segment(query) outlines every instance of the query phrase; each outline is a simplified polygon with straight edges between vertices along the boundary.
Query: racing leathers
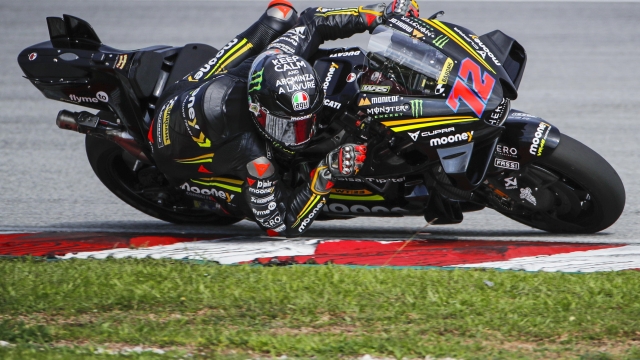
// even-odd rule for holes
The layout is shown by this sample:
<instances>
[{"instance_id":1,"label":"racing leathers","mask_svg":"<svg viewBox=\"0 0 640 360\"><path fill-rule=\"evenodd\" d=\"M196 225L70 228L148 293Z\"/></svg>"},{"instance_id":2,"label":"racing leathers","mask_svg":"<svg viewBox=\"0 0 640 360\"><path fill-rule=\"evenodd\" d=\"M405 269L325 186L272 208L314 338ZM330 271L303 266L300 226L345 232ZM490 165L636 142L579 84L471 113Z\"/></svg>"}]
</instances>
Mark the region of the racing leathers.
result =
<instances>
[{"instance_id":1,"label":"racing leathers","mask_svg":"<svg viewBox=\"0 0 640 360\"><path fill-rule=\"evenodd\" d=\"M149 133L154 159L160 171L166 175L170 182L198 201L205 203L216 202L218 210L230 216L251 218L270 235L298 236L307 230L320 211L336 177L355 176L365 158L366 146L346 144L333 151L310 172L308 181L292 189L281 180L281 171L287 167L285 159L296 157L294 152L267 142L258 132L252 120L247 100L249 60L232 69L235 64L254 55L262 44L270 42L279 31L249 31L264 28L260 21L228 44L217 56L164 93ZM379 3L373 6L337 9L309 8L301 14L296 25L270 44L267 48L308 59L324 41L347 37L372 29L380 22L385 6ZM286 24L293 17L291 8L288 19L278 19ZM276 158L275 153L286 154Z\"/></svg>"}]
</instances>

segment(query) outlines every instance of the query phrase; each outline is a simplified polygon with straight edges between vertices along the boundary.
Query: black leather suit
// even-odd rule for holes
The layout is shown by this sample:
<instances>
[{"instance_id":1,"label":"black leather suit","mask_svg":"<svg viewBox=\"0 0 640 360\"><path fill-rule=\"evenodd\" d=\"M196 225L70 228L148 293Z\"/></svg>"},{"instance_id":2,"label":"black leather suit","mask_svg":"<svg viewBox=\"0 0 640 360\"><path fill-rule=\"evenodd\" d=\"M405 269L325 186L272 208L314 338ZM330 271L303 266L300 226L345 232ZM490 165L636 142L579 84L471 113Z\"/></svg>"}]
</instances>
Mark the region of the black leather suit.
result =
<instances>
[{"instance_id":1,"label":"black leather suit","mask_svg":"<svg viewBox=\"0 0 640 360\"><path fill-rule=\"evenodd\" d=\"M276 149L259 135L250 115L247 98L247 77L252 57L264 50L275 48L308 59L324 41L347 37L367 30L366 18L360 13L379 14L361 7L345 9L310 8L303 12L294 26L291 20L295 13L287 18L275 19L266 14L250 28L227 44L216 57L167 90L163 95L149 135L157 165L173 184L184 190L186 194L201 202L216 202L221 211L236 217L244 217L254 220L271 235L300 236L308 227L321 210L332 184L322 180L312 171L310 181L294 189L288 187L281 180L279 171L287 165L275 157L276 152L286 152L286 149Z\"/></svg>"}]
</instances>

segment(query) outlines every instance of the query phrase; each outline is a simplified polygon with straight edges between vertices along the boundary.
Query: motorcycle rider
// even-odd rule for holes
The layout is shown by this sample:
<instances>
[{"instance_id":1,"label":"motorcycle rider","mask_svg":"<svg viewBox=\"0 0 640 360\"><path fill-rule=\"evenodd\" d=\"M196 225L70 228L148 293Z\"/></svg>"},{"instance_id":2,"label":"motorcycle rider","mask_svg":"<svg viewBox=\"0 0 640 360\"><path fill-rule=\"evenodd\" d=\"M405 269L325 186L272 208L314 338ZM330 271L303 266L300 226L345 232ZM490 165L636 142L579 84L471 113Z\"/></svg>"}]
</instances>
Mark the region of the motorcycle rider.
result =
<instances>
[{"instance_id":1,"label":"motorcycle rider","mask_svg":"<svg viewBox=\"0 0 640 360\"><path fill-rule=\"evenodd\" d=\"M308 228L321 209L336 179L356 176L366 157L366 145L344 144L333 150L312 170L302 184L292 189L283 182L280 173L314 135L316 119L323 105L324 95L321 84L311 65L306 61L324 41L347 37L366 31L371 31L391 14L418 16L416 0L394 0L388 7L384 4L334 9L320 7L307 9L299 17L291 4L282 0L273 0L261 18L248 29L229 42L214 58L166 90L158 103L159 109L150 128L149 137L157 166L173 184L184 190L188 195L207 202L215 201L217 210L227 215L252 219L271 236L299 236Z\"/></svg>"}]
</instances>

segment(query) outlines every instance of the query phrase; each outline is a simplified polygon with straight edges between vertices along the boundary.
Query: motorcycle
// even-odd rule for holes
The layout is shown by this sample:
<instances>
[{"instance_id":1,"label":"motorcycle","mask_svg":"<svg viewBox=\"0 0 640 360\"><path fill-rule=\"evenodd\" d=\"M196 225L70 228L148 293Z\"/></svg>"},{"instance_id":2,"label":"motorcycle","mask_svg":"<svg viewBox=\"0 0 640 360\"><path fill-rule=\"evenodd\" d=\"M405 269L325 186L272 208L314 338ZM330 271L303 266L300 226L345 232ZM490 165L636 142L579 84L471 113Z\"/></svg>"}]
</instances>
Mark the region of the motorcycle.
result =
<instances>
[{"instance_id":1,"label":"motorcycle","mask_svg":"<svg viewBox=\"0 0 640 360\"><path fill-rule=\"evenodd\" d=\"M516 99L527 60L525 49L514 39L498 30L479 36L464 27L438 20L440 11L427 19L392 17L372 32L368 48L320 49L311 61L323 84L325 95L323 115L309 147L298 154L282 176L292 187L300 183L327 152L344 143L368 144L367 159L358 177L336 181L318 220L370 217L422 216L431 224L460 224L464 213L489 208L525 225L551 232L568 233L593 233L608 228L618 219L625 205L625 190L619 175L601 156L544 119L511 108L510 103ZM229 225L242 219L221 214L213 189L198 189L203 195L196 200L171 184L155 166L146 135L163 90L217 56L218 50L206 44L188 44L182 47L156 46L126 52L103 45L90 24L74 16L47 17L50 40L27 48L17 58L26 78L48 98L95 109L97 113L60 111L56 120L57 127L85 134L86 153L93 170L104 185L124 202L153 217L178 224Z\"/></svg>"}]
</instances>

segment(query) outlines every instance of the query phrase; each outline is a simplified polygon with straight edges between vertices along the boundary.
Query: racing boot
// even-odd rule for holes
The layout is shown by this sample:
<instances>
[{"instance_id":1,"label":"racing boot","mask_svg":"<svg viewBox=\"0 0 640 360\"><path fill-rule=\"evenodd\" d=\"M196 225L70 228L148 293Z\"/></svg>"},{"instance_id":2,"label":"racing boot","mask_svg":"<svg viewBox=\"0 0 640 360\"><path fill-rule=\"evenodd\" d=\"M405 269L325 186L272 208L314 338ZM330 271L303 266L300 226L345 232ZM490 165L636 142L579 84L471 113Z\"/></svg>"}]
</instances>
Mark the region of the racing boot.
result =
<instances>
[{"instance_id":1,"label":"racing boot","mask_svg":"<svg viewBox=\"0 0 640 360\"><path fill-rule=\"evenodd\" d=\"M245 60L262 52L266 47L270 43L293 27L296 23L298 19L298 15L292 4L285 0L273 0L268 6L266 11L256 22L225 45L217 55L216 59L228 59L226 60L221 60L213 66L213 71L207 74L207 78L218 73L222 73L239 65Z\"/></svg>"}]
</instances>

